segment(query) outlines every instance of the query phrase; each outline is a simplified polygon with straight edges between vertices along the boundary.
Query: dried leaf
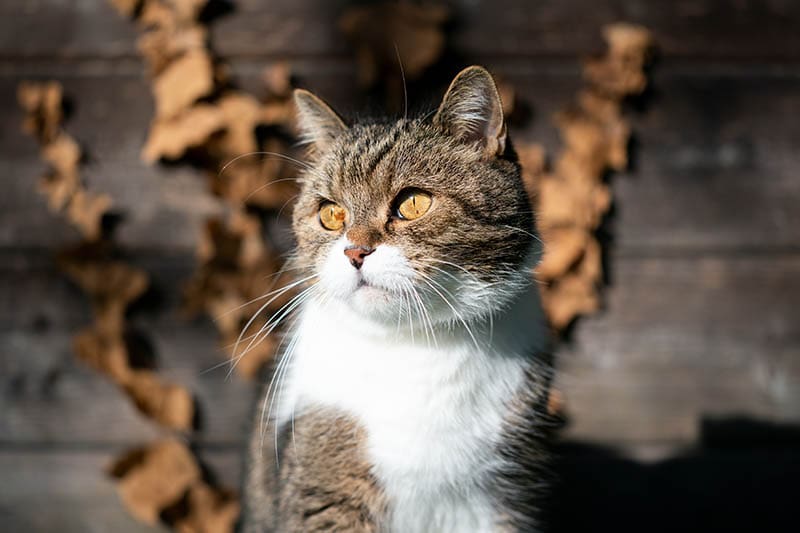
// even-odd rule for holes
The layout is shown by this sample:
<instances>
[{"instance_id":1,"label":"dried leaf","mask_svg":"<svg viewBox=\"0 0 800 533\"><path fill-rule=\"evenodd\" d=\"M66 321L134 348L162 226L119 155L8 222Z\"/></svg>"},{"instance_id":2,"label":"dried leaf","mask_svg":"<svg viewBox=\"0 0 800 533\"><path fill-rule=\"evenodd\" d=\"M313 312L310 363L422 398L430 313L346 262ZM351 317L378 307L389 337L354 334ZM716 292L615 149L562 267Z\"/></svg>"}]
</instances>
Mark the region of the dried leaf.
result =
<instances>
[{"instance_id":1,"label":"dried leaf","mask_svg":"<svg viewBox=\"0 0 800 533\"><path fill-rule=\"evenodd\" d=\"M604 35L610 47L605 56L587 62L583 72L590 85L579 93L576 104L555 116L564 144L551 174L545 173L543 152L537 148L520 147L520 155L525 185L537 208L537 218L545 243L544 258L535 271L538 278L549 283L542 289L542 298L549 319L554 328L562 329L580 314L594 311L599 305L597 288L602 279L602 252L594 234L611 205L611 193L604 181L606 171L624 169L628 163L627 148L631 127L621 116L621 101L627 95L642 91L647 80L644 71L652 43L649 33L641 27L618 24L604 28Z\"/></svg>"},{"instance_id":2,"label":"dried leaf","mask_svg":"<svg viewBox=\"0 0 800 533\"><path fill-rule=\"evenodd\" d=\"M25 81L19 84L17 93L18 103L27 114L23 123L23 130L36 138L43 144L49 143L59 134L63 115L63 90L61 84L57 82L29 82Z\"/></svg>"},{"instance_id":3,"label":"dried leaf","mask_svg":"<svg viewBox=\"0 0 800 533\"><path fill-rule=\"evenodd\" d=\"M98 194L86 191L85 189L78 189L72 197L67 209L67 217L71 223L79 229L87 240L96 240L101 237L102 231L102 221L103 217L109 210L113 202L110 196L104 193Z\"/></svg>"},{"instance_id":4,"label":"dried leaf","mask_svg":"<svg viewBox=\"0 0 800 533\"><path fill-rule=\"evenodd\" d=\"M166 0L173 10L178 20L186 22L191 21L193 22L197 20L200 14L207 4L209 0Z\"/></svg>"},{"instance_id":5,"label":"dried leaf","mask_svg":"<svg viewBox=\"0 0 800 533\"><path fill-rule=\"evenodd\" d=\"M132 17L139 8L143 0L110 0L111 4L115 7L120 14L125 16Z\"/></svg>"},{"instance_id":6,"label":"dried leaf","mask_svg":"<svg viewBox=\"0 0 800 533\"><path fill-rule=\"evenodd\" d=\"M570 273L558 280L556 284L542 293L542 301L551 324L556 330L562 330L571 323L576 316L595 312L599 307L599 299L595 283L578 274Z\"/></svg>"},{"instance_id":7,"label":"dried leaf","mask_svg":"<svg viewBox=\"0 0 800 533\"><path fill-rule=\"evenodd\" d=\"M140 412L163 425L170 428L187 431L192 428L194 416L194 402L190 393L182 386L164 382L154 372L147 370L138 370L133 372L123 386Z\"/></svg>"},{"instance_id":8,"label":"dried leaf","mask_svg":"<svg viewBox=\"0 0 800 533\"><path fill-rule=\"evenodd\" d=\"M207 51L203 49L191 49L187 53L171 63L154 79L153 90L156 106L156 116L161 120L174 118L192 106L197 100L210 94L214 88L214 74L212 61Z\"/></svg>"},{"instance_id":9,"label":"dried leaf","mask_svg":"<svg viewBox=\"0 0 800 533\"><path fill-rule=\"evenodd\" d=\"M537 278L543 281L549 281L557 278L567 273L582 256L589 242L592 238L586 230L576 227L553 229L543 232L542 236L546 244L544 255L541 262L536 268Z\"/></svg>"},{"instance_id":10,"label":"dried leaf","mask_svg":"<svg viewBox=\"0 0 800 533\"><path fill-rule=\"evenodd\" d=\"M77 169L67 173L61 173L49 172L42 176L38 184L38 190L48 198L48 208L54 212L60 212L67 204L72 197L80 187L80 179Z\"/></svg>"},{"instance_id":11,"label":"dried leaf","mask_svg":"<svg viewBox=\"0 0 800 533\"><path fill-rule=\"evenodd\" d=\"M261 78L267 91L267 99L272 100L288 100L291 96L292 91L291 74L291 69L288 61L279 61L265 68L262 72Z\"/></svg>"},{"instance_id":12,"label":"dried leaf","mask_svg":"<svg viewBox=\"0 0 800 533\"><path fill-rule=\"evenodd\" d=\"M208 104L197 104L177 116L170 119L157 119L151 126L146 143L142 151L142 160L148 163L152 163L160 159L178 159L190 148L199 146L208 141L212 134L224 129L224 118L219 108Z\"/></svg>"},{"instance_id":13,"label":"dried leaf","mask_svg":"<svg viewBox=\"0 0 800 533\"><path fill-rule=\"evenodd\" d=\"M148 64L151 76L158 76L173 61L182 55L194 50L206 50L208 36L206 28L199 26L171 28L171 27L154 29L141 35L137 41L137 48Z\"/></svg>"},{"instance_id":14,"label":"dried leaf","mask_svg":"<svg viewBox=\"0 0 800 533\"><path fill-rule=\"evenodd\" d=\"M420 5L408 2L384 2L379 4L354 6L347 9L339 20L340 28L356 48L359 67L359 81L365 87L373 86L379 79L397 78L398 74L397 61L398 53L402 60L405 76L409 79L414 79L420 76L424 70L439 58L444 48L445 38L442 27L449 17L449 9L443 5Z\"/></svg>"},{"instance_id":15,"label":"dried leaf","mask_svg":"<svg viewBox=\"0 0 800 533\"><path fill-rule=\"evenodd\" d=\"M253 97L245 93L236 91L223 95L216 103L222 114L225 129L223 134L215 143L224 158L233 158L240 155L256 152L258 148L255 132L256 127L260 122L262 109L260 103Z\"/></svg>"},{"instance_id":16,"label":"dried leaf","mask_svg":"<svg viewBox=\"0 0 800 533\"><path fill-rule=\"evenodd\" d=\"M241 332L253 311L241 313L242 320L238 323L234 329L224 333L223 340L223 345L231 362L239 375L249 379L257 377L261 368L274 359L280 342L280 335L276 331L266 334L268 328L266 319L273 314L268 310L266 312L262 311L257 320L253 321L247 329ZM278 310L279 306L272 306L273 311Z\"/></svg>"},{"instance_id":17,"label":"dried leaf","mask_svg":"<svg viewBox=\"0 0 800 533\"><path fill-rule=\"evenodd\" d=\"M168 440L144 449L127 454L115 462L110 469L111 474L119 479L117 489L124 504L135 517L145 523L154 525L158 522L160 513L165 509L177 503L191 487L201 481L201 471L188 448L177 441Z\"/></svg>"},{"instance_id":18,"label":"dried leaf","mask_svg":"<svg viewBox=\"0 0 800 533\"><path fill-rule=\"evenodd\" d=\"M45 145L42 150L42 158L49 163L56 173L66 175L72 173L76 173L81 157L81 150L79 145L73 138L62 131L55 136L53 140Z\"/></svg>"},{"instance_id":19,"label":"dried leaf","mask_svg":"<svg viewBox=\"0 0 800 533\"><path fill-rule=\"evenodd\" d=\"M585 64L584 75L598 92L614 96L621 99L627 95L641 93L647 85L647 78L643 68L649 58L652 46L652 38L648 30L642 27L628 24L615 24L604 27L604 36L609 46L609 52L602 58L590 60Z\"/></svg>"},{"instance_id":20,"label":"dried leaf","mask_svg":"<svg viewBox=\"0 0 800 533\"><path fill-rule=\"evenodd\" d=\"M544 148L540 145L536 144L523 143L516 148L522 170L522 177L524 185L533 205L538 205L538 192L539 184L545 171L546 157Z\"/></svg>"},{"instance_id":21,"label":"dried leaf","mask_svg":"<svg viewBox=\"0 0 800 533\"><path fill-rule=\"evenodd\" d=\"M503 78L499 76L495 76L495 82L501 99L504 117L507 119L513 114L516 101L516 92L514 86Z\"/></svg>"},{"instance_id":22,"label":"dried leaf","mask_svg":"<svg viewBox=\"0 0 800 533\"><path fill-rule=\"evenodd\" d=\"M119 335L107 335L90 326L76 334L73 339L73 349L78 358L93 369L109 377L116 383L122 383L128 380L130 373L128 352L122 339Z\"/></svg>"},{"instance_id":23,"label":"dried leaf","mask_svg":"<svg viewBox=\"0 0 800 533\"><path fill-rule=\"evenodd\" d=\"M216 490L205 484L197 483L190 488L185 500L186 506L186 515L174 524L175 530L181 533L230 533L234 530L240 511L240 506L234 494L227 491Z\"/></svg>"}]
</instances>

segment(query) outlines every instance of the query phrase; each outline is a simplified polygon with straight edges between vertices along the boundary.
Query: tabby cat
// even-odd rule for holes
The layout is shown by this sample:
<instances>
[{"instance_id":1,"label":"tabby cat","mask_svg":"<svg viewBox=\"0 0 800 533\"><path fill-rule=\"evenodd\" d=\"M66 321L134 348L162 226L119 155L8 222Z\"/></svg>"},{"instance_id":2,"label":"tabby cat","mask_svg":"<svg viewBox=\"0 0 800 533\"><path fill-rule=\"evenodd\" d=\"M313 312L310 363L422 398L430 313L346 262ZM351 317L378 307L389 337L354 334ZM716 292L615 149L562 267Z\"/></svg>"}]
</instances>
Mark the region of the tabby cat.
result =
<instances>
[{"instance_id":1,"label":"tabby cat","mask_svg":"<svg viewBox=\"0 0 800 533\"><path fill-rule=\"evenodd\" d=\"M500 98L492 76L482 67L469 67L456 76L434 116L349 126L319 98L302 89L294 93L301 133L310 147L310 159L292 219L298 245L291 262L301 290L282 312L295 320L286 337L287 344L255 415L247 462L242 529L247 532L355 531L360 532L454 532L539 531L541 505L546 493L547 434L546 405L551 372L548 334L532 272L541 251L531 205L521 180L519 163L507 136Z\"/></svg>"}]
</instances>

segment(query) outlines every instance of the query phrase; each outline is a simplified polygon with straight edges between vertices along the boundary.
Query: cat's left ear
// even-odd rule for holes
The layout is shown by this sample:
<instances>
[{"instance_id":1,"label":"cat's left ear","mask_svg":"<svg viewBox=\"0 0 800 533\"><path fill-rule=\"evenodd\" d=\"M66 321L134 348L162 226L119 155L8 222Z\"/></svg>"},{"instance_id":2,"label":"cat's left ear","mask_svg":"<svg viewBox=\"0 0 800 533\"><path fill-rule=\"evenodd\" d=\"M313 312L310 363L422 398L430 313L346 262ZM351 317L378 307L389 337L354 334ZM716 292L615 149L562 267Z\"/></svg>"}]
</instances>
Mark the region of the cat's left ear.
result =
<instances>
[{"instance_id":1,"label":"cat's left ear","mask_svg":"<svg viewBox=\"0 0 800 533\"><path fill-rule=\"evenodd\" d=\"M433 120L435 126L469 144L479 145L487 156L493 157L504 153L506 142L506 129L503 116L502 103L495 82L487 70L479 66L471 66L461 71L453 80Z\"/></svg>"},{"instance_id":2,"label":"cat's left ear","mask_svg":"<svg viewBox=\"0 0 800 533\"><path fill-rule=\"evenodd\" d=\"M302 89L294 89L294 100L297 111L297 121L300 132L301 143L313 145L320 152L324 151L334 139L346 131L347 127L339 116L322 100L310 92Z\"/></svg>"}]
</instances>

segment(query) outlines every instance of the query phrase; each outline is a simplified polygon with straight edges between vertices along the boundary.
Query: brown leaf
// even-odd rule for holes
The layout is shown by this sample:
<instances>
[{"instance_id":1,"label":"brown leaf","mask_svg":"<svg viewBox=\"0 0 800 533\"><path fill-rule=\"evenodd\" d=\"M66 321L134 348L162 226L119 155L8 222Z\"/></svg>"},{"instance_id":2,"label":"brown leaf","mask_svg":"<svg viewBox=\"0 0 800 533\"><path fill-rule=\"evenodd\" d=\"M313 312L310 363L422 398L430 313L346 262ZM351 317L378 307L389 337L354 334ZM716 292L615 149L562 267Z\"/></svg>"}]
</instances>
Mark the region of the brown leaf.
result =
<instances>
[{"instance_id":1,"label":"brown leaf","mask_svg":"<svg viewBox=\"0 0 800 533\"><path fill-rule=\"evenodd\" d=\"M144 293L148 286L148 278L145 272L120 261L108 258L110 253L100 243L96 245L88 244L61 253L59 257L59 267L90 297L98 326L104 333L120 335L124 318L124 310L132 302Z\"/></svg>"},{"instance_id":2,"label":"brown leaf","mask_svg":"<svg viewBox=\"0 0 800 533\"><path fill-rule=\"evenodd\" d=\"M508 119L513 114L516 101L516 91L513 85L500 76L495 76L495 80L502 104L504 118Z\"/></svg>"},{"instance_id":3,"label":"brown leaf","mask_svg":"<svg viewBox=\"0 0 800 533\"><path fill-rule=\"evenodd\" d=\"M214 489L203 483L196 483L190 488L185 501L187 507L186 515L174 524L174 529L180 533L233 533L240 511L240 506L235 495L230 492Z\"/></svg>"},{"instance_id":4,"label":"brown leaf","mask_svg":"<svg viewBox=\"0 0 800 533\"><path fill-rule=\"evenodd\" d=\"M256 126L260 123L262 108L260 103L253 97L245 93L237 91L225 94L216 102L222 114L225 130L216 143L223 158L227 159L254 152L258 150L257 140L255 133Z\"/></svg>"},{"instance_id":5,"label":"brown leaf","mask_svg":"<svg viewBox=\"0 0 800 533\"><path fill-rule=\"evenodd\" d=\"M111 475L119 479L117 489L124 504L136 518L150 525L157 524L162 511L180 500L190 488L201 480L201 471L188 448L176 440L167 440L147 448L130 452L119 459L109 468Z\"/></svg>"},{"instance_id":6,"label":"brown leaf","mask_svg":"<svg viewBox=\"0 0 800 533\"><path fill-rule=\"evenodd\" d=\"M90 326L79 332L73 339L73 348L77 357L95 370L109 377L116 383L123 383L128 380L130 373L128 353L122 338L118 335L107 335Z\"/></svg>"},{"instance_id":7,"label":"brown leaf","mask_svg":"<svg viewBox=\"0 0 800 533\"><path fill-rule=\"evenodd\" d=\"M121 15L130 17L133 16L141 4L143 0L110 0L111 3L117 10Z\"/></svg>"},{"instance_id":8,"label":"brown leaf","mask_svg":"<svg viewBox=\"0 0 800 533\"><path fill-rule=\"evenodd\" d=\"M76 226L87 240L96 240L100 238L102 233L102 221L103 217L109 210L113 202L109 195L102 193L99 194L90 192L83 189L78 189L72 196L67 209L67 217L72 224Z\"/></svg>"},{"instance_id":9,"label":"brown leaf","mask_svg":"<svg viewBox=\"0 0 800 533\"><path fill-rule=\"evenodd\" d=\"M160 159L178 159L190 148L199 146L208 141L212 134L224 128L224 118L219 108L208 104L197 104L177 116L170 119L157 119L151 126L146 143L142 151L142 160L148 163L153 163Z\"/></svg>"},{"instance_id":10,"label":"brown leaf","mask_svg":"<svg viewBox=\"0 0 800 533\"><path fill-rule=\"evenodd\" d=\"M223 345L237 372L243 377L250 379L257 377L260 369L267 363L273 360L280 342L280 334L277 330L265 336L266 330L260 331L267 323L267 317L273 316L269 310L262 312L258 319L252 322L250 326L240 335L240 331L246 324L246 320L242 320L237 327L223 336ZM244 319L250 319L250 313L242 315Z\"/></svg>"},{"instance_id":11,"label":"brown leaf","mask_svg":"<svg viewBox=\"0 0 800 533\"><path fill-rule=\"evenodd\" d=\"M188 109L199 99L210 94L214 89L214 73L211 59L206 49L191 49L164 69L153 81L153 90L156 106L156 116L161 120L174 118Z\"/></svg>"},{"instance_id":12,"label":"brown leaf","mask_svg":"<svg viewBox=\"0 0 800 533\"><path fill-rule=\"evenodd\" d=\"M42 176L38 184L38 190L48 198L48 208L54 212L59 212L65 207L72 197L80 187L80 179L77 170L66 173L58 173L50 171Z\"/></svg>"},{"instance_id":13,"label":"brown leaf","mask_svg":"<svg viewBox=\"0 0 800 533\"><path fill-rule=\"evenodd\" d=\"M79 145L73 138L62 131L55 136L52 141L44 145L42 152L42 157L58 174L67 174L76 172L81 158L82 152Z\"/></svg>"},{"instance_id":14,"label":"brown leaf","mask_svg":"<svg viewBox=\"0 0 800 533\"><path fill-rule=\"evenodd\" d=\"M651 32L643 26L621 22L607 25L603 29L603 35L609 47L608 56L623 59L636 66L639 70L645 65L651 55L654 42Z\"/></svg>"},{"instance_id":15,"label":"brown leaf","mask_svg":"<svg viewBox=\"0 0 800 533\"><path fill-rule=\"evenodd\" d=\"M158 76L173 61L182 55L194 50L206 50L208 35L206 27L196 26L188 27L160 27L142 34L137 41L137 48L147 63L150 71L150 76Z\"/></svg>"},{"instance_id":16,"label":"brown leaf","mask_svg":"<svg viewBox=\"0 0 800 533\"><path fill-rule=\"evenodd\" d=\"M359 65L359 79L362 86L371 87L383 76L394 78L399 77L399 68L397 64L397 54L401 58L406 78L413 79L419 77L425 69L439 58L444 48L445 39L442 27L449 17L449 9L443 5L420 5L409 2L385 2L378 4L349 7L339 20L340 28L355 46Z\"/></svg>"},{"instance_id":17,"label":"brown leaf","mask_svg":"<svg viewBox=\"0 0 800 533\"><path fill-rule=\"evenodd\" d=\"M551 324L556 330L562 330L579 315L595 312L599 307L599 300L596 285L578 274L568 274L542 293L542 301Z\"/></svg>"},{"instance_id":18,"label":"brown leaf","mask_svg":"<svg viewBox=\"0 0 800 533\"><path fill-rule=\"evenodd\" d=\"M165 0L144 0L137 21L139 25L142 29L174 29L178 22L175 12Z\"/></svg>"},{"instance_id":19,"label":"brown leaf","mask_svg":"<svg viewBox=\"0 0 800 533\"><path fill-rule=\"evenodd\" d=\"M545 244L545 251L541 262L536 268L537 279L547 281L555 279L567 273L582 256L588 244L592 239L586 230L576 227L551 229L542 233Z\"/></svg>"},{"instance_id":20,"label":"brown leaf","mask_svg":"<svg viewBox=\"0 0 800 533\"><path fill-rule=\"evenodd\" d=\"M189 21L194 22L208 3L210 0L166 0L173 10L179 21Z\"/></svg>"},{"instance_id":21,"label":"brown leaf","mask_svg":"<svg viewBox=\"0 0 800 533\"><path fill-rule=\"evenodd\" d=\"M522 177L525 188L534 206L538 204L538 193L539 183L545 170L546 158L545 150L541 145L526 143L522 143L516 148L522 170Z\"/></svg>"},{"instance_id":22,"label":"brown leaf","mask_svg":"<svg viewBox=\"0 0 800 533\"><path fill-rule=\"evenodd\" d=\"M575 182L571 183L551 176L543 178L540 182L539 195L539 203L537 213L542 228L547 228L576 226L588 229L595 229L598 225L605 210L601 209L606 204L598 202L598 197L608 198L607 188L603 183L593 184Z\"/></svg>"},{"instance_id":23,"label":"brown leaf","mask_svg":"<svg viewBox=\"0 0 800 533\"><path fill-rule=\"evenodd\" d=\"M190 393L182 386L164 382L153 372L149 370L135 370L130 374L129 378L123 385L124 389L130 396L139 411L150 418L169 428L186 431L192 428L194 416L194 401Z\"/></svg>"},{"instance_id":24,"label":"brown leaf","mask_svg":"<svg viewBox=\"0 0 800 533\"><path fill-rule=\"evenodd\" d=\"M23 125L24 131L38 139L40 143L45 144L51 142L59 134L61 123L63 119L63 90L61 84L55 81L45 82L25 82L19 84L17 92L18 103L26 113Z\"/></svg>"},{"instance_id":25,"label":"brown leaf","mask_svg":"<svg viewBox=\"0 0 800 533\"><path fill-rule=\"evenodd\" d=\"M584 75L598 92L621 98L627 95L641 93L647 85L647 78L643 68L650 56L652 45L652 38L648 30L640 26L621 23L604 27L604 36L609 46L609 50L604 57L587 61L584 70Z\"/></svg>"},{"instance_id":26,"label":"brown leaf","mask_svg":"<svg viewBox=\"0 0 800 533\"><path fill-rule=\"evenodd\" d=\"M278 61L267 67L262 72L261 78L267 91L267 99L272 100L288 100L291 96L292 91L291 74L291 69L288 61Z\"/></svg>"}]
</instances>

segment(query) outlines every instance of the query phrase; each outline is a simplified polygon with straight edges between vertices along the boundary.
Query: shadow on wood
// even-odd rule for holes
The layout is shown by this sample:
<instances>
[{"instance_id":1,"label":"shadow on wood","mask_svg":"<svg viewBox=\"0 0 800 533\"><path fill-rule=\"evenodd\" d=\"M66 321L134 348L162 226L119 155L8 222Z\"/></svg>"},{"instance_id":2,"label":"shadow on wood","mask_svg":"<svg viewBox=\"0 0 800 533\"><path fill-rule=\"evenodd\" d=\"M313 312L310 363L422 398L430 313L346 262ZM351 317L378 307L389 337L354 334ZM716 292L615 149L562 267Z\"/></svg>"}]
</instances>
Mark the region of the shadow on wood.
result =
<instances>
[{"instance_id":1,"label":"shadow on wood","mask_svg":"<svg viewBox=\"0 0 800 533\"><path fill-rule=\"evenodd\" d=\"M659 463L645 464L622 458L610 449L579 443L565 443L557 451L559 458L555 467L560 479L553 496L549 530L555 533L606 530L618 532L743 532L766 531L777 533L797 530L797 480L800 475L800 426L778 425L745 418L702 421L701 444L693 451Z\"/></svg>"}]
</instances>

